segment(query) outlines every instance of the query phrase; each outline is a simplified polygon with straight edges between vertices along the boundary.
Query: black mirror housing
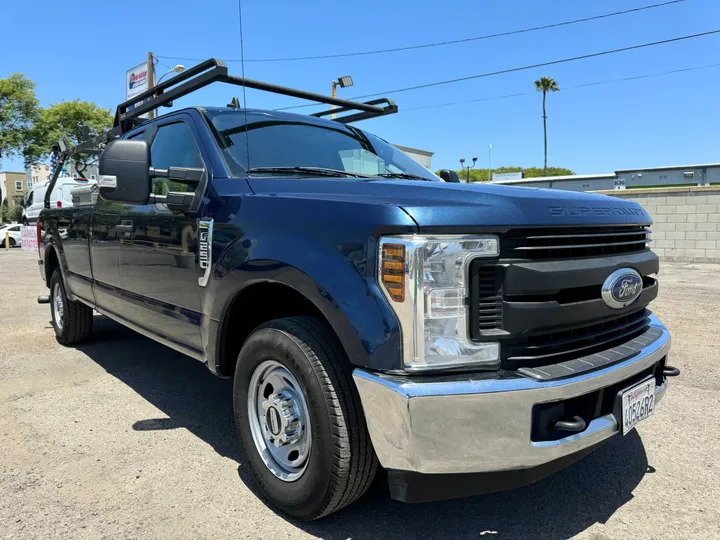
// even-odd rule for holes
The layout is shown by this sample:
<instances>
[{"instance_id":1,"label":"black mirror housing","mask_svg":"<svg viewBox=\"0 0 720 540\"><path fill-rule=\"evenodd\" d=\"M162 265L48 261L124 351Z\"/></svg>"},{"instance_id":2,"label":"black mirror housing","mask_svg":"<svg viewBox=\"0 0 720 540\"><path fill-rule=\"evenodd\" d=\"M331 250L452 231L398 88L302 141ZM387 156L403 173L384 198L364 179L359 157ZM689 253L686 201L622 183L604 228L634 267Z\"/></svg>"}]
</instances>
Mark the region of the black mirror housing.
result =
<instances>
[{"instance_id":1,"label":"black mirror housing","mask_svg":"<svg viewBox=\"0 0 720 540\"><path fill-rule=\"evenodd\" d=\"M456 183L460 182L457 172L453 170L444 169L439 171L439 175L445 182Z\"/></svg>"},{"instance_id":2,"label":"black mirror housing","mask_svg":"<svg viewBox=\"0 0 720 540\"><path fill-rule=\"evenodd\" d=\"M150 164L150 157L149 146L146 141L117 139L110 142L102 154L99 161L99 177L98 185L101 196L108 200L140 205L148 203L151 191Z\"/></svg>"}]
</instances>

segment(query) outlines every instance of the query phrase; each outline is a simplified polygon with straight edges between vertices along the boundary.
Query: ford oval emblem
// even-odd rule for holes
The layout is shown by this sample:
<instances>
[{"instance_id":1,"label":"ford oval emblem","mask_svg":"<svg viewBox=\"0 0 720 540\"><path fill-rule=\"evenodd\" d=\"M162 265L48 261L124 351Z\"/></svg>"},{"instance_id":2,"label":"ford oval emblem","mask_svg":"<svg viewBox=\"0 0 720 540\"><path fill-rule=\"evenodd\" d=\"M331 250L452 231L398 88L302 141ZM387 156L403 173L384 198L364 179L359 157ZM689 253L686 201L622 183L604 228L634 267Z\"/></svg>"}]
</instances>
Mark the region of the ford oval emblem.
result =
<instances>
[{"instance_id":1,"label":"ford oval emblem","mask_svg":"<svg viewBox=\"0 0 720 540\"><path fill-rule=\"evenodd\" d=\"M617 270L610 274L603 284L601 292L602 298L609 307L616 309L620 309L628 306L634 302L641 294L643 287L643 280L639 273L633 269L629 268L623 268Z\"/></svg>"}]
</instances>

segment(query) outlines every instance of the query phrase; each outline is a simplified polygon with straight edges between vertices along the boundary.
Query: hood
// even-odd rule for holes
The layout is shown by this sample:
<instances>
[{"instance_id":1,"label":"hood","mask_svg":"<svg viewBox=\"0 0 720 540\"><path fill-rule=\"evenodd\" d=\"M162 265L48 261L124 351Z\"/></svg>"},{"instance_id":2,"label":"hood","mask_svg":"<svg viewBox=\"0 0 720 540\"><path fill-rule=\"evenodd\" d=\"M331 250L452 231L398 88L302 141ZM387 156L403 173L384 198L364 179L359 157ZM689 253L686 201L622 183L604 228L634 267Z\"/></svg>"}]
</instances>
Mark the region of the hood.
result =
<instances>
[{"instance_id":1,"label":"hood","mask_svg":"<svg viewBox=\"0 0 720 540\"><path fill-rule=\"evenodd\" d=\"M363 181L339 178L320 179L271 178L250 178L253 191L259 195L307 198L399 206L413 218L420 228L461 227L490 227L503 229L527 226L626 224L651 224L651 218L637 203L609 196L578 192L486 184L464 184L395 180Z\"/></svg>"}]
</instances>

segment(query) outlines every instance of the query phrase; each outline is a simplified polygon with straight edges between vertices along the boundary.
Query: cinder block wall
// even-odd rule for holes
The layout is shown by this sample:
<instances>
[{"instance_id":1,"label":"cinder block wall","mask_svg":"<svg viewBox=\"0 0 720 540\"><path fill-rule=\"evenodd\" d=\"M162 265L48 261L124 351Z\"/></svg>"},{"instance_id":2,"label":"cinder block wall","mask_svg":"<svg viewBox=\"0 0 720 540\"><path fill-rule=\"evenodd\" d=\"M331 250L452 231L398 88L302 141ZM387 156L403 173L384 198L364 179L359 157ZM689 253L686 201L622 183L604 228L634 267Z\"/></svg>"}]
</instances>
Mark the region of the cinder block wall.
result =
<instances>
[{"instance_id":1,"label":"cinder block wall","mask_svg":"<svg viewBox=\"0 0 720 540\"><path fill-rule=\"evenodd\" d=\"M650 215L654 222L652 229L652 249L664 260L684 262L720 262L720 186L703 187L657 188L609 191L602 191L598 193L635 201L641 205Z\"/></svg>"}]
</instances>

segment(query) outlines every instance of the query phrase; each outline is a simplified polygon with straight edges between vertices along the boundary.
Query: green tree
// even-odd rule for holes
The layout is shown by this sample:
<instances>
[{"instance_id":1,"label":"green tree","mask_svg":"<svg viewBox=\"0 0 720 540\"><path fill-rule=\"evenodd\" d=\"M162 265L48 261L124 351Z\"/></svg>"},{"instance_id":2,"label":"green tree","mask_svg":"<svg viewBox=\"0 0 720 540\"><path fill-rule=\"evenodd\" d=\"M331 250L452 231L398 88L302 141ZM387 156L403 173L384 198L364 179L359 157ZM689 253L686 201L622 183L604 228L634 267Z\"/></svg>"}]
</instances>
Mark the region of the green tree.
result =
<instances>
[{"instance_id":1,"label":"green tree","mask_svg":"<svg viewBox=\"0 0 720 540\"><path fill-rule=\"evenodd\" d=\"M530 178L548 176L564 176L575 175L574 171L566 168L558 167L550 167L544 168L534 167L530 167L523 170L525 178Z\"/></svg>"},{"instance_id":2,"label":"green tree","mask_svg":"<svg viewBox=\"0 0 720 540\"><path fill-rule=\"evenodd\" d=\"M38 101L34 93L35 83L20 73L15 73L4 79L0 79L0 159L20 153L24 145L28 131L38 116Z\"/></svg>"},{"instance_id":3,"label":"green tree","mask_svg":"<svg viewBox=\"0 0 720 540\"><path fill-rule=\"evenodd\" d=\"M491 175L494 173L523 172L525 178L530 178L546 176L556 176L575 175L574 171L566 168L558 167L550 167L546 169L538 167L529 167L525 168L517 166L506 166L495 168L490 171ZM488 169L470 169L470 182L484 182L489 180L488 175ZM467 175L467 171L463 170L457 170L458 175L461 179L465 179ZM439 170L435 173L439 175Z\"/></svg>"},{"instance_id":4,"label":"green tree","mask_svg":"<svg viewBox=\"0 0 720 540\"><path fill-rule=\"evenodd\" d=\"M14 222L18 222L18 223L22 221L22 214L24 202L23 196L15 196L13 201L13 205L10 211L10 221Z\"/></svg>"},{"instance_id":5,"label":"green tree","mask_svg":"<svg viewBox=\"0 0 720 540\"><path fill-rule=\"evenodd\" d=\"M0 222L9 222L11 217L10 214L10 210L7 197L5 198L0 206Z\"/></svg>"},{"instance_id":6,"label":"green tree","mask_svg":"<svg viewBox=\"0 0 720 540\"><path fill-rule=\"evenodd\" d=\"M550 77L542 77L534 82L537 91L542 92L543 96L543 118L544 140L544 176L547 176L547 126L546 103L546 97L548 92L556 92L560 90L559 87L554 79Z\"/></svg>"},{"instance_id":7,"label":"green tree","mask_svg":"<svg viewBox=\"0 0 720 540\"><path fill-rule=\"evenodd\" d=\"M62 140L68 148L79 144L82 140L82 126L88 126L92 132L99 133L109 129L113 122L113 116L109 109L104 109L91 102L75 100L53 104L46 108L41 109L33 128L29 133L27 143L23 152L26 164L36 163L51 152L53 146L57 144L58 140ZM95 157L82 154L75 154L72 158L77 169L81 172L90 164L94 163Z\"/></svg>"}]
</instances>

